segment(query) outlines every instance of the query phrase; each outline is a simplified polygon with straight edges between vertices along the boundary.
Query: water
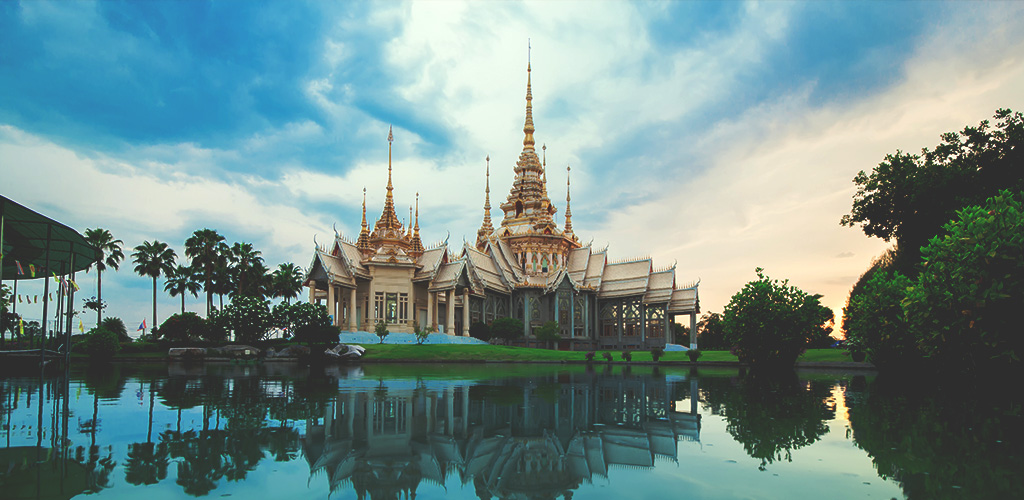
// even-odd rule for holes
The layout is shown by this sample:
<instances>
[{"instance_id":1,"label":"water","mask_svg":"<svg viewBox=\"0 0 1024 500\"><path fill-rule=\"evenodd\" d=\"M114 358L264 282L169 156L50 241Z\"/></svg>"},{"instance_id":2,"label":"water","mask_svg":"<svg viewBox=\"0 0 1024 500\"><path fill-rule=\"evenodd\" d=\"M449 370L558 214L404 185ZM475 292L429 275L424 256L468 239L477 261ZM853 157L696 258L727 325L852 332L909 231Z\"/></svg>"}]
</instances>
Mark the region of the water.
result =
<instances>
[{"instance_id":1,"label":"water","mask_svg":"<svg viewBox=\"0 0 1024 500\"><path fill-rule=\"evenodd\" d=\"M91 493L103 498L181 498L187 496L295 499L558 498L1012 498L1021 492L1021 400L979 397L979 391L936 390L927 384L900 384L857 373L805 373L762 379L726 369L704 370L539 365L370 365L316 369L269 363L265 365L108 365L72 369L70 375L0 377L0 499L68 498Z\"/></svg>"}]
</instances>

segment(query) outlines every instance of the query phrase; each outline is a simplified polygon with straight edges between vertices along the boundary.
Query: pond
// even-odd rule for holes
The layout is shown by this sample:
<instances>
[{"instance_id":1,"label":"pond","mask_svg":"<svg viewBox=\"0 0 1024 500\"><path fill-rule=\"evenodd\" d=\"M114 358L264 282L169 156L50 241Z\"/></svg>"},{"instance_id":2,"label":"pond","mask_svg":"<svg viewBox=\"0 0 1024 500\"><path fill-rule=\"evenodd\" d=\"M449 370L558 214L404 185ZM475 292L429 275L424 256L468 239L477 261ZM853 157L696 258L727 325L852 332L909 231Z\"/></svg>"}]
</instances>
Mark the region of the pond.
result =
<instances>
[{"instance_id":1,"label":"pond","mask_svg":"<svg viewBox=\"0 0 1024 500\"><path fill-rule=\"evenodd\" d=\"M897 383L858 372L807 372L764 378L726 369L487 364L477 365L371 365L316 368L270 363L262 365L96 365L42 377L5 375L0 380L0 499L69 498L92 493L102 498L171 498L194 497L378 499L621 498L1006 498L1019 496L1023 485L1021 400L980 397L978 391L945 391L922 384Z\"/></svg>"}]
</instances>

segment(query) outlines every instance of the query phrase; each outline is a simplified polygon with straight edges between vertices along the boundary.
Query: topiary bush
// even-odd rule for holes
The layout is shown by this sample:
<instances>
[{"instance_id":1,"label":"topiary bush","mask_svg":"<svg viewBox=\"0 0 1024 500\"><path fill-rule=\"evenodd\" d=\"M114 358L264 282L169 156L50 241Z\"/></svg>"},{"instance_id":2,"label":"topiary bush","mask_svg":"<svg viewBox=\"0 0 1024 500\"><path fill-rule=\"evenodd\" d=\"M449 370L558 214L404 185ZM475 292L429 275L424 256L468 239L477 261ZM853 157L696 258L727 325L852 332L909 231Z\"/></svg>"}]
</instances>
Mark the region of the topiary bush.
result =
<instances>
[{"instance_id":1,"label":"topiary bush","mask_svg":"<svg viewBox=\"0 0 1024 500\"><path fill-rule=\"evenodd\" d=\"M662 356L663 357L665 352L663 347L652 347L651 350L652 359L656 364Z\"/></svg>"},{"instance_id":2,"label":"topiary bush","mask_svg":"<svg viewBox=\"0 0 1024 500\"><path fill-rule=\"evenodd\" d=\"M490 340L491 336L492 336L490 327L486 323L480 322L476 322L471 325L470 330L470 336L486 342Z\"/></svg>"},{"instance_id":3,"label":"topiary bush","mask_svg":"<svg viewBox=\"0 0 1024 500\"><path fill-rule=\"evenodd\" d=\"M631 362L632 358L632 354L630 350L627 349L622 351L620 355L621 359L622 359L627 362Z\"/></svg>"},{"instance_id":4,"label":"topiary bush","mask_svg":"<svg viewBox=\"0 0 1024 500\"><path fill-rule=\"evenodd\" d=\"M696 363L699 358L703 353L698 349L690 349L685 352L687 356L691 363Z\"/></svg>"},{"instance_id":5,"label":"topiary bush","mask_svg":"<svg viewBox=\"0 0 1024 500\"><path fill-rule=\"evenodd\" d=\"M165 320L157 331L160 339L176 344L188 344L197 342L203 340L214 340L209 337L216 337L213 333L215 329L208 321L193 312L187 312L183 314L175 314Z\"/></svg>"},{"instance_id":6,"label":"topiary bush","mask_svg":"<svg viewBox=\"0 0 1024 500\"><path fill-rule=\"evenodd\" d=\"M491 328L492 336L502 339L506 341L523 337L523 330L524 326L522 321L514 318L503 317L497 319L492 323Z\"/></svg>"},{"instance_id":7,"label":"topiary bush","mask_svg":"<svg viewBox=\"0 0 1024 500\"><path fill-rule=\"evenodd\" d=\"M560 326L558 322L554 321L548 321L535 331L537 339L545 342L550 346L552 342L556 342L561 339L560 332Z\"/></svg>"}]
</instances>

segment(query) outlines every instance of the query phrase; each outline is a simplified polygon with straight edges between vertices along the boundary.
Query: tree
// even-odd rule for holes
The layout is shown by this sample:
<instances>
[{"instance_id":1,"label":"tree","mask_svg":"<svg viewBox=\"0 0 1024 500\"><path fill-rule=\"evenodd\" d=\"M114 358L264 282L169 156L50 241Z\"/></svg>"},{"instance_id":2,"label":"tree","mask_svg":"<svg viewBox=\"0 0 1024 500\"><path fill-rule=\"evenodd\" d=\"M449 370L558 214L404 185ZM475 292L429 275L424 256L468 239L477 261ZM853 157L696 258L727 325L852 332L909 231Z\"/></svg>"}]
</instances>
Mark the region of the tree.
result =
<instances>
[{"instance_id":1,"label":"tree","mask_svg":"<svg viewBox=\"0 0 1024 500\"><path fill-rule=\"evenodd\" d=\"M550 348L551 342L556 342L561 339L559 322L554 321L548 321L539 328L537 329L536 334L537 339L546 342Z\"/></svg>"},{"instance_id":2,"label":"tree","mask_svg":"<svg viewBox=\"0 0 1024 500\"><path fill-rule=\"evenodd\" d=\"M979 204L1002 189L1013 188L1019 191L1024 184L1024 114L1001 108L995 113L996 125L992 128L987 120L974 127L965 127L962 132L942 134L941 143L933 150L923 149L919 156L900 152L888 155L869 175L862 171L853 179L858 188L850 214L842 217L841 224L848 226L860 225L867 236L879 237L887 241L896 239L898 251L896 266L901 272L915 274L914 266L918 263L919 249L962 207Z\"/></svg>"},{"instance_id":3,"label":"tree","mask_svg":"<svg viewBox=\"0 0 1024 500\"><path fill-rule=\"evenodd\" d=\"M725 340L724 328L721 315L717 313L706 313L701 316L696 326L697 328L697 343L703 350L726 350L732 348Z\"/></svg>"},{"instance_id":4,"label":"tree","mask_svg":"<svg viewBox=\"0 0 1024 500\"><path fill-rule=\"evenodd\" d=\"M89 355L90 360L108 360L118 353L120 346L118 340L117 334L100 326L92 329L86 334L85 338L79 345L77 349Z\"/></svg>"},{"instance_id":5,"label":"tree","mask_svg":"<svg viewBox=\"0 0 1024 500\"><path fill-rule=\"evenodd\" d=\"M207 298L206 304L208 317L212 308L214 288L214 269L220 265L226 265L226 258L222 251L224 237L214 230L205 228L195 231L185 242L185 254L191 261L193 266L199 269L204 283L203 287L206 292Z\"/></svg>"},{"instance_id":6,"label":"tree","mask_svg":"<svg viewBox=\"0 0 1024 500\"><path fill-rule=\"evenodd\" d=\"M506 341L512 340L523 336L523 330L524 326L521 320L513 318L504 317L495 319L491 326L491 332L493 337L500 338Z\"/></svg>"},{"instance_id":7,"label":"tree","mask_svg":"<svg viewBox=\"0 0 1024 500\"><path fill-rule=\"evenodd\" d=\"M185 295L189 293L196 297L201 289L201 285L197 280L197 274L193 266L184 266L179 264L171 272L166 275L165 285L164 289L173 297L181 295L181 313L185 314Z\"/></svg>"},{"instance_id":8,"label":"tree","mask_svg":"<svg viewBox=\"0 0 1024 500\"><path fill-rule=\"evenodd\" d=\"M323 327L330 326L331 322L325 305L302 302L293 304L284 303L276 305L272 311L272 318L273 326L284 330L286 336L296 332L300 329L307 327Z\"/></svg>"},{"instance_id":9,"label":"tree","mask_svg":"<svg viewBox=\"0 0 1024 500\"><path fill-rule=\"evenodd\" d=\"M917 341L925 355L942 364L953 364L968 370L982 370L996 367L1019 366L1024 352L1024 336L1020 335L1019 312L1024 309L1024 194L1004 190L981 206L968 207L958 212L958 218L943 226L947 234L933 238L922 250L923 263L916 281L908 290L903 305L912 329L918 336Z\"/></svg>"},{"instance_id":10,"label":"tree","mask_svg":"<svg viewBox=\"0 0 1024 500\"><path fill-rule=\"evenodd\" d=\"M390 333L387 328L387 324L383 321L378 321L375 326L375 333L380 339L380 343L383 344L385 339Z\"/></svg>"},{"instance_id":11,"label":"tree","mask_svg":"<svg viewBox=\"0 0 1024 500\"><path fill-rule=\"evenodd\" d=\"M165 320L158 330L160 337L171 342L182 344L203 340L212 341L222 341L226 335L225 330L204 319L193 312L185 312L173 315Z\"/></svg>"},{"instance_id":12,"label":"tree","mask_svg":"<svg viewBox=\"0 0 1024 500\"><path fill-rule=\"evenodd\" d=\"M475 322L470 327L470 336L477 339L485 341L489 341L492 335L490 327L486 323L482 322Z\"/></svg>"},{"instance_id":13,"label":"tree","mask_svg":"<svg viewBox=\"0 0 1024 500\"><path fill-rule=\"evenodd\" d=\"M233 267L232 272L236 286L235 294L256 297L265 296L263 277L267 272L260 251L254 249L252 243L236 242L231 248L229 255L229 260Z\"/></svg>"},{"instance_id":14,"label":"tree","mask_svg":"<svg viewBox=\"0 0 1024 500\"><path fill-rule=\"evenodd\" d=\"M229 305L211 315L211 321L217 326L233 333L237 342L249 344L259 341L264 340L273 324L271 312L266 300L258 297L235 296Z\"/></svg>"},{"instance_id":15,"label":"tree","mask_svg":"<svg viewBox=\"0 0 1024 500\"><path fill-rule=\"evenodd\" d=\"M95 296L83 299L83 308L99 312L107 307L107 303L99 299Z\"/></svg>"},{"instance_id":16,"label":"tree","mask_svg":"<svg viewBox=\"0 0 1024 500\"><path fill-rule=\"evenodd\" d=\"M915 335L911 332L901 302L905 298L907 289L911 286L911 280L898 272L891 273L877 272L865 284L860 294L852 295L844 313L844 322L843 327L848 349L853 353L863 352L876 367L887 370L899 367L913 367L920 358L916 345Z\"/></svg>"},{"instance_id":17,"label":"tree","mask_svg":"<svg viewBox=\"0 0 1024 500\"><path fill-rule=\"evenodd\" d=\"M94 265L97 271L97 301L102 304L102 272L108 267L117 270L120 263L125 257L122 250L123 242L119 239L114 239L108 229L96 228L94 229L86 229L85 234L85 238L88 243L101 251L101 258L90 266L87 270ZM100 324L102 317L102 308L97 308L97 324Z\"/></svg>"},{"instance_id":18,"label":"tree","mask_svg":"<svg viewBox=\"0 0 1024 500\"><path fill-rule=\"evenodd\" d=\"M157 279L161 274L166 275L173 273L176 255L173 249L169 248L167 244L155 240L151 242L144 241L141 245L135 247L135 251L132 255L135 265L135 272L141 276L150 276L153 281L153 326L157 325L157 309L156 305L157 293Z\"/></svg>"},{"instance_id":19,"label":"tree","mask_svg":"<svg viewBox=\"0 0 1024 500\"><path fill-rule=\"evenodd\" d=\"M120 318L116 317L106 317L101 321L99 326L116 334L117 337L120 342L131 342L131 338L128 334L126 326Z\"/></svg>"},{"instance_id":20,"label":"tree","mask_svg":"<svg viewBox=\"0 0 1024 500\"><path fill-rule=\"evenodd\" d=\"M791 368L816 332L821 330L822 326L833 319L830 309L821 305L819 295L810 295L784 281L773 280L763 274L763 268L756 268L758 279L748 283L732 297L724 312L723 321L726 341L733 345L740 361L749 363L756 368Z\"/></svg>"},{"instance_id":21,"label":"tree","mask_svg":"<svg viewBox=\"0 0 1024 500\"><path fill-rule=\"evenodd\" d=\"M272 275L272 295L275 297L283 297L287 303L292 299L297 297L301 291L303 286L303 273L301 269L293 263L281 263Z\"/></svg>"}]
</instances>

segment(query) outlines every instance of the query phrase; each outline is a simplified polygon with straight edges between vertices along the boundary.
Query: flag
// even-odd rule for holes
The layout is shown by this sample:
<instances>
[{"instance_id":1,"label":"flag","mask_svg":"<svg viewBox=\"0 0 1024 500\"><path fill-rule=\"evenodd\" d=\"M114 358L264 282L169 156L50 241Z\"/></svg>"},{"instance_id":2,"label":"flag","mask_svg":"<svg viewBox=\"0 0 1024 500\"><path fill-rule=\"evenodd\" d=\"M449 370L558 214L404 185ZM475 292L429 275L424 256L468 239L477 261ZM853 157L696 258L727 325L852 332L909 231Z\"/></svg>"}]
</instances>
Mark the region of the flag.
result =
<instances>
[{"instance_id":1,"label":"flag","mask_svg":"<svg viewBox=\"0 0 1024 500\"><path fill-rule=\"evenodd\" d=\"M24 272L22 266L20 262L16 260L15 262L17 270L18 275L24 275Z\"/></svg>"},{"instance_id":2,"label":"flag","mask_svg":"<svg viewBox=\"0 0 1024 500\"><path fill-rule=\"evenodd\" d=\"M80 289L76 282L72 280L70 282L75 291L78 292Z\"/></svg>"},{"instance_id":3,"label":"flag","mask_svg":"<svg viewBox=\"0 0 1024 500\"><path fill-rule=\"evenodd\" d=\"M19 336L24 336L24 324L23 319L19 318L19 329L20 331Z\"/></svg>"},{"instance_id":4,"label":"flag","mask_svg":"<svg viewBox=\"0 0 1024 500\"><path fill-rule=\"evenodd\" d=\"M18 299L18 303L22 303L23 302L22 299L22 295L19 294L17 297Z\"/></svg>"},{"instance_id":5,"label":"flag","mask_svg":"<svg viewBox=\"0 0 1024 500\"><path fill-rule=\"evenodd\" d=\"M52 275L55 283L59 283L60 281L56 272L52 272Z\"/></svg>"},{"instance_id":6,"label":"flag","mask_svg":"<svg viewBox=\"0 0 1024 500\"><path fill-rule=\"evenodd\" d=\"M29 265L30 273L32 278L35 278L36 273L36 269L33 263Z\"/></svg>"},{"instance_id":7,"label":"flag","mask_svg":"<svg viewBox=\"0 0 1024 500\"><path fill-rule=\"evenodd\" d=\"M80 324L79 326L80 332L84 333L84 324L80 318Z\"/></svg>"},{"instance_id":8,"label":"flag","mask_svg":"<svg viewBox=\"0 0 1024 500\"><path fill-rule=\"evenodd\" d=\"M137 330L138 331L145 331L146 329L146 320L144 319Z\"/></svg>"},{"instance_id":9,"label":"flag","mask_svg":"<svg viewBox=\"0 0 1024 500\"><path fill-rule=\"evenodd\" d=\"M38 295L35 295L34 298L34 303L38 304Z\"/></svg>"}]
</instances>

